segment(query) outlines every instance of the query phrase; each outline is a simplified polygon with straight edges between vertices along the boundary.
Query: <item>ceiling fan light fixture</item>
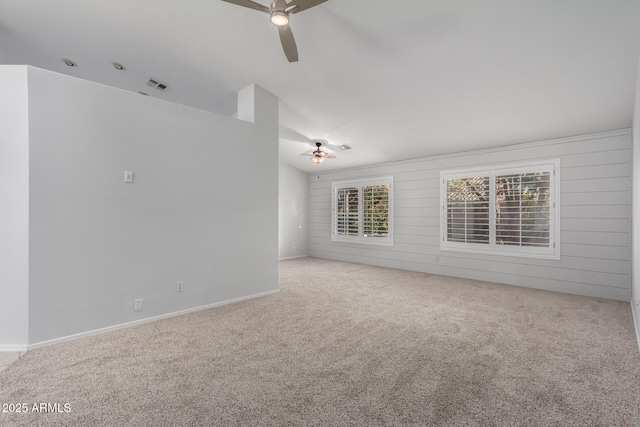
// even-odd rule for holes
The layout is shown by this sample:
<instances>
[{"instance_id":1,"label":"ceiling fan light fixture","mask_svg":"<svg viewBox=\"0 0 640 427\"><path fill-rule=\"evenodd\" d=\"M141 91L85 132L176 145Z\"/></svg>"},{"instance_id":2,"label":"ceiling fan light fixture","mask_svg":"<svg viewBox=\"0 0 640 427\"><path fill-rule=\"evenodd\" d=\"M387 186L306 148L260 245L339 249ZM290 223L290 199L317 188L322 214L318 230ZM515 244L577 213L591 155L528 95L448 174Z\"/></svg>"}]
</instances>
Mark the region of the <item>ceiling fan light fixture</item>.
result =
<instances>
[{"instance_id":1,"label":"ceiling fan light fixture","mask_svg":"<svg viewBox=\"0 0 640 427\"><path fill-rule=\"evenodd\" d=\"M319 164L320 162L321 164L324 160L324 157L316 156L315 156L311 158L312 161Z\"/></svg>"},{"instance_id":2,"label":"ceiling fan light fixture","mask_svg":"<svg viewBox=\"0 0 640 427\"><path fill-rule=\"evenodd\" d=\"M270 19L272 24L276 26L281 27L288 25L289 21L289 17L288 14L282 11L275 11L271 13Z\"/></svg>"}]
</instances>

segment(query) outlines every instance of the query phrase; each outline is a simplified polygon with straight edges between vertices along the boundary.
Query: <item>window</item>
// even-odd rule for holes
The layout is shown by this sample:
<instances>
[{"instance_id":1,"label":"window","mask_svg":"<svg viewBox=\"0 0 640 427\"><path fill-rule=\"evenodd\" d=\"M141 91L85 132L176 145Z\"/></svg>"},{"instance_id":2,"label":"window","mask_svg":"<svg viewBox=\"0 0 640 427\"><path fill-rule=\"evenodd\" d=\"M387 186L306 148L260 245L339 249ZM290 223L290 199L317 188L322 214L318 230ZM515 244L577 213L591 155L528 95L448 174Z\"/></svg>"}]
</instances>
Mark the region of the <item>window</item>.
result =
<instances>
[{"instance_id":1,"label":"window","mask_svg":"<svg viewBox=\"0 0 640 427\"><path fill-rule=\"evenodd\" d=\"M441 250L447 250L559 259L559 211L557 204L559 190L557 185L559 166L559 160L553 160L533 164L529 163L504 167L483 168L441 172L442 197L441 222Z\"/></svg>"},{"instance_id":2,"label":"window","mask_svg":"<svg viewBox=\"0 0 640 427\"><path fill-rule=\"evenodd\" d=\"M392 177L332 183L332 241L354 242L387 245L393 245L392 232Z\"/></svg>"}]
</instances>

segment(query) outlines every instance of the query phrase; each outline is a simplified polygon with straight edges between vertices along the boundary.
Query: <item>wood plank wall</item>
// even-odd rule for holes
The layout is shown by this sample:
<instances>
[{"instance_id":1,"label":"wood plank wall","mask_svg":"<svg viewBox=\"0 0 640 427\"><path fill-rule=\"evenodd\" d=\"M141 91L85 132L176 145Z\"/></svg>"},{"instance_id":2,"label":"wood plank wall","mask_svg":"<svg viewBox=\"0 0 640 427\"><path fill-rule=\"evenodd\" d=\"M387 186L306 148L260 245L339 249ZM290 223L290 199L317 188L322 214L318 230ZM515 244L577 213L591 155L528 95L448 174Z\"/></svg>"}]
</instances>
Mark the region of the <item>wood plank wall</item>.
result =
<instances>
[{"instance_id":1,"label":"wood plank wall","mask_svg":"<svg viewBox=\"0 0 640 427\"><path fill-rule=\"evenodd\" d=\"M548 290L627 301L631 298L631 129L516 145L494 149L425 158L309 175L309 252L310 256L516 285ZM440 222L440 171L482 165L537 160L560 159L561 196L560 203L561 227L561 260L536 259L443 251L439 250ZM335 181L390 175L394 177L394 246L388 247L331 241L331 182Z\"/></svg>"}]
</instances>

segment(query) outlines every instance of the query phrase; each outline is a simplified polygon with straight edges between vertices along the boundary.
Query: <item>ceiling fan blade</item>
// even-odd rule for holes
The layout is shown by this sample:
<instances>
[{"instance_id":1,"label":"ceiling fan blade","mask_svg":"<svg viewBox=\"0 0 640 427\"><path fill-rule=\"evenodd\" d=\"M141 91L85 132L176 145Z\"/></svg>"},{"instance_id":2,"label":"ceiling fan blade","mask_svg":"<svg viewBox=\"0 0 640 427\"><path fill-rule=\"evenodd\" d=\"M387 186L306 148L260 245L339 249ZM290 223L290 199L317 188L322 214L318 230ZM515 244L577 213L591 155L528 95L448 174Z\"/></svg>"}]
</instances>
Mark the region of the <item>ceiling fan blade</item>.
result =
<instances>
[{"instance_id":1,"label":"ceiling fan blade","mask_svg":"<svg viewBox=\"0 0 640 427\"><path fill-rule=\"evenodd\" d=\"M329 154L325 153L323 154L311 153L302 153L299 155L307 157L315 157L325 159L334 159L337 157L334 155Z\"/></svg>"},{"instance_id":2,"label":"ceiling fan blade","mask_svg":"<svg viewBox=\"0 0 640 427\"><path fill-rule=\"evenodd\" d=\"M286 56L289 62L298 62L298 53L296 43L293 34L289 25L287 25L278 27L281 42Z\"/></svg>"},{"instance_id":3,"label":"ceiling fan blade","mask_svg":"<svg viewBox=\"0 0 640 427\"><path fill-rule=\"evenodd\" d=\"M328 0L293 0L287 4L287 10L294 14L310 8L318 5L327 1Z\"/></svg>"},{"instance_id":4,"label":"ceiling fan blade","mask_svg":"<svg viewBox=\"0 0 640 427\"><path fill-rule=\"evenodd\" d=\"M221 0L223 1L241 6L264 12L269 13L269 9L268 7L252 1L250 0Z\"/></svg>"}]
</instances>

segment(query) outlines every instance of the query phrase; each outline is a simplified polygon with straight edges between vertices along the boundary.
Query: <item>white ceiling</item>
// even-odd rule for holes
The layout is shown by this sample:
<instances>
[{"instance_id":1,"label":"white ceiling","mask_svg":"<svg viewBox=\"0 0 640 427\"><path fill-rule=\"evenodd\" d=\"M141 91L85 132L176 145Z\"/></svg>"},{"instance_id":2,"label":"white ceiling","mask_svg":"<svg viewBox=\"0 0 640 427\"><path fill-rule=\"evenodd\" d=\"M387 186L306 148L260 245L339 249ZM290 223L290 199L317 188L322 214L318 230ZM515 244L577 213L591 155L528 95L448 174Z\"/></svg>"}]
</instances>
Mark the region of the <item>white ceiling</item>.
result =
<instances>
[{"instance_id":1,"label":"white ceiling","mask_svg":"<svg viewBox=\"0 0 640 427\"><path fill-rule=\"evenodd\" d=\"M332 0L292 16L291 25L299 48L300 62L289 64L282 51L276 28L269 23L267 15L218 0L0 0L0 63L32 65L132 91L144 91L156 97L227 115L236 112L236 91L255 82L281 99L281 123L289 133L354 146L350 152L337 151L337 159L325 161L319 168L326 170L629 127L632 123L633 103L640 46L640 0L400 0ZM318 167L301 154L311 148L289 136L280 142L280 159L304 171L316 171ZM150 76L171 86L164 94L145 85ZM68 68L60 58L72 58L80 67ZM110 66L116 60L128 68L119 72Z\"/></svg>"}]
</instances>

